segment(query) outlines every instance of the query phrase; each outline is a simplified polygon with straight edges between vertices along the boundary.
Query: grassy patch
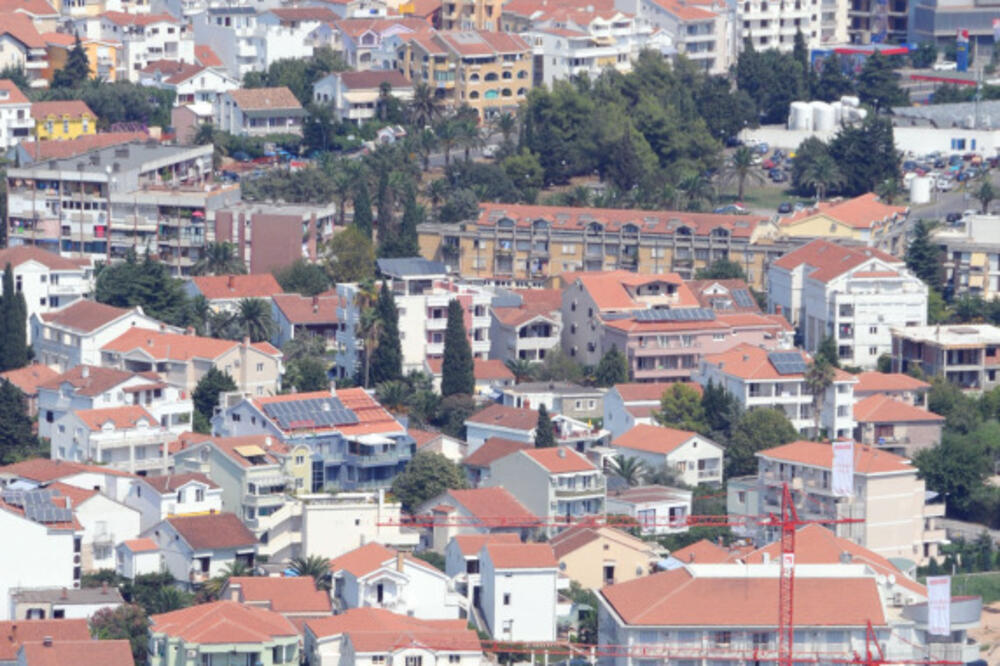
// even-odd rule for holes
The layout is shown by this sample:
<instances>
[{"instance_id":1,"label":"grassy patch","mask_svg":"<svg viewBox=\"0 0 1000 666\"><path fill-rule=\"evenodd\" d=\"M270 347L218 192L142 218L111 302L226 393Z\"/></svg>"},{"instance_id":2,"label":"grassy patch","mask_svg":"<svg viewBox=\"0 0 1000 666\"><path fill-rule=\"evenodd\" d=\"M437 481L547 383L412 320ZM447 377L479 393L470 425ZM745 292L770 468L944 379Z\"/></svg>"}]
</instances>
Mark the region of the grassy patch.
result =
<instances>
[{"instance_id":1,"label":"grassy patch","mask_svg":"<svg viewBox=\"0 0 1000 666\"><path fill-rule=\"evenodd\" d=\"M744 193L743 204L750 208L777 210L778 206L783 202L795 203L800 200L811 205L812 201L803 199L783 185L768 184L761 186L746 186ZM718 206L738 201L732 186L725 191L720 193Z\"/></svg>"},{"instance_id":2,"label":"grassy patch","mask_svg":"<svg viewBox=\"0 0 1000 666\"><path fill-rule=\"evenodd\" d=\"M970 595L977 595L982 597L984 605L1000 600L1000 572L987 572L989 573L959 574L952 577L951 590L953 596Z\"/></svg>"}]
</instances>

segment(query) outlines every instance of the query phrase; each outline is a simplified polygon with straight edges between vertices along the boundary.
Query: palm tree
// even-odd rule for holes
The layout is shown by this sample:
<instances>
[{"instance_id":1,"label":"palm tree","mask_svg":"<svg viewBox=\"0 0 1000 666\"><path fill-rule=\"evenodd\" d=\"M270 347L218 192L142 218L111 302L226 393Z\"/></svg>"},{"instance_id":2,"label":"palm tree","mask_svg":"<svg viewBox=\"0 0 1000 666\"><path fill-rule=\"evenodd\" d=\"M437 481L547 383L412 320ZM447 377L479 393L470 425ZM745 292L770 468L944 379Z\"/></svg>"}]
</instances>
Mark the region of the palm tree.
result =
<instances>
[{"instance_id":1,"label":"palm tree","mask_svg":"<svg viewBox=\"0 0 1000 666\"><path fill-rule=\"evenodd\" d=\"M520 383L527 379L531 379L535 373L535 365L526 359L519 359L508 359L505 363L506 367L514 374L516 383Z\"/></svg>"},{"instance_id":2,"label":"palm tree","mask_svg":"<svg viewBox=\"0 0 1000 666\"><path fill-rule=\"evenodd\" d=\"M581 185L577 185L563 194L564 205L571 207L586 207L590 205L591 201L591 190L587 186Z\"/></svg>"},{"instance_id":3,"label":"palm tree","mask_svg":"<svg viewBox=\"0 0 1000 666\"><path fill-rule=\"evenodd\" d=\"M370 378L370 361L380 329L380 319L374 306L377 298L377 292L374 280L369 278L359 283L355 299L359 314L356 333L363 340L363 367L361 376L363 388L369 388Z\"/></svg>"},{"instance_id":4,"label":"palm tree","mask_svg":"<svg viewBox=\"0 0 1000 666\"><path fill-rule=\"evenodd\" d=\"M888 204L892 205L896 199L902 195L902 186L897 178L889 178L884 180L876 186L875 191L880 200Z\"/></svg>"},{"instance_id":5,"label":"palm tree","mask_svg":"<svg viewBox=\"0 0 1000 666\"><path fill-rule=\"evenodd\" d=\"M426 196L430 201L434 218L437 219L439 205L446 199L451 187L445 178L439 178L432 181L427 185L426 192Z\"/></svg>"},{"instance_id":6,"label":"palm tree","mask_svg":"<svg viewBox=\"0 0 1000 666\"><path fill-rule=\"evenodd\" d=\"M640 459L636 457L629 457L619 454L612 459L611 472L627 483L629 487L640 485L647 472L646 464Z\"/></svg>"},{"instance_id":7,"label":"palm tree","mask_svg":"<svg viewBox=\"0 0 1000 666\"><path fill-rule=\"evenodd\" d=\"M470 153L472 149L477 149L483 146L484 142L475 121L467 120L463 120L456 123L457 127L458 141L464 151L464 159L467 163L470 159Z\"/></svg>"},{"instance_id":8,"label":"palm tree","mask_svg":"<svg viewBox=\"0 0 1000 666\"><path fill-rule=\"evenodd\" d=\"M415 127L422 128L430 126L440 113L433 89L428 85L424 83L418 83L414 86L413 95L408 107L408 113L411 124Z\"/></svg>"},{"instance_id":9,"label":"palm tree","mask_svg":"<svg viewBox=\"0 0 1000 666\"><path fill-rule=\"evenodd\" d=\"M297 557L292 559L289 564L289 569L297 576L310 576L314 579L317 590L329 591L331 587L330 579L329 560L319 555L311 555L306 557Z\"/></svg>"},{"instance_id":10,"label":"palm tree","mask_svg":"<svg viewBox=\"0 0 1000 666\"><path fill-rule=\"evenodd\" d=\"M440 146L444 152L446 169L450 164L450 156L451 152L460 141L460 131L456 123L450 119L443 119L434 126L434 131L438 139Z\"/></svg>"},{"instance_id":11,"label":"palm tree","mask_svg":"<svg viewBox=\"0 0 1000 666\"><path fill-rule=\"evenodd\" d=\"M807 162L804 166L799 179L802 184L815 190L816 201L824 199L828 188L842 185L845 179L834 159L828 155L820 155Z\"/></svg>"},{"instance_id":12,"label":"palm tree","mask_svg":"<svg viewBox=\"0 0 1000 666\"><path fill-rule=\"evenodd\" d=\"M813 397L812 403L816 439L820 440L820 423L821 409L826 390L832 385L835 373L834 367L823 357L810 364L804 376L805 384Z\"/></svg>"},{"instance_id":13,"label":"palm tree","mask_svg":"<svg viewBox=\"0 0 1000 666\"><path fill-rule=\"evenodd\" d=\"M503 144L510 144L512 135L516 132L518 125L517 117L507 111L498 115L493 118L492 123L493 130L501 133Z\"/></svg>"},{"instance_id":14,"label":"palm tree","mask_svg":"<svg viewBox=\"0 0 1000 666\"><path fill-rule=\"evenodd\" d=\"M714 198L715 193L710 180L702 172L696 172L686 176L679 181L676 188L682 193L686 210L699 210L703 202L711 202Z\"/></svg>"},{"instance_id":15,"label":"palm tree","mask_svg":"<svg viewBox=\"0 0 1000 666\"><path fill-rule=\"evenodd\" d=\"M410 388L406 382L401 380L390 380L376 385L376 393L379 403L384 407L392 412L399 414L408 412L408 402L411 392Z\"/></svg>"},{"instance_id":16,"label":"palm tree","mask_svg":"<svg viewBox=\"0 0 1000 666\"><path fill-rule=\"evenodd\" d=\"M204 246L201 257L194 265L191 270L192 275L214 275L245 274L246 270L243 260L239 258L235 245L228 242L211 242Z\"/></svg>"},{"instance_id":17,"label":"palm tree","mask_svg":"<svg viewBox=\"0 0 1000 666\"><path fill-rule=\"evenodd\" d=\"M420 155L423 167L423 171L428 171L430 167L430 156L437 147L438 143L436 134L430 129L422 129L416 137L414 142L415 148L415 152Z\"/></svg>"},{"instance_id":18,"label":"palm tree","mask_svg":"<svg viewBox=\"0 0 1000 666\"><path fill-rule=\"evenodd\" d=\"M274 326L270 308L264 299L256 298L246 298L239 301L237 312L234 318L241 331L254 342L262 342L270 339Z\"/></svg>"},{"instance_id":19,"label":"palm tree","mask_svg":"<svg viewBox=\"0 0 1000 666\"><path fill-rule=\"evenodd\" d=\"M254 575L253 570L241 561L235 561L225 566L218 576L208 579L203 585L203 592L211 598L217 599L222 591L226 586L230 578L252 576Z\"/></svg>"},{"instance_id":20,"label":"palm tree","mask_svg":"<svg viewBox=\"0 0 1000 666\"><path fill-rule=\"evenodd\" d=\"M737 149L729 162L723 169L722 180L726 184L736 181L738 190L737 197L739 201L743 200L747 180L760 184L764 182L763 172L755 166L754 161L755 155L749 147L743 146Z\"/></svg>"}]
</instances>

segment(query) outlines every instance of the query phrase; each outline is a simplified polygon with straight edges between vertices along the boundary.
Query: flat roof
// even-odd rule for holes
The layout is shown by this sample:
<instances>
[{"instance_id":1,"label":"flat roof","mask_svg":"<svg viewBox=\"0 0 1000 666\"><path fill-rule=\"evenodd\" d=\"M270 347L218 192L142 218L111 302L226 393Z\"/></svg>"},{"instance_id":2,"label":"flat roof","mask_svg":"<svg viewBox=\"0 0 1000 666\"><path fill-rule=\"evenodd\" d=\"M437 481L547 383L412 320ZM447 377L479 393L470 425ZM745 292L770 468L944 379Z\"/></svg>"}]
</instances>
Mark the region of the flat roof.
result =
<instances>
[{"instance_id":1,"label":"flat roof","mask_svg":"<svg viewBox=\"0 0 1000 666\"><path fill-rule=\"evenodd\" d=\"M10 173L20 175L32 174L41 170L79 172L82 164L82 172L89 175L96 174L106 176L106 167L117 163L122 171L137 169L155 162L162 162L166 165L182 160L211 155L213 149L211 145L201 146L173 146L150 142L132 142L96 149L80 155L39 162L34 168L9 169ZM94 164L94 155L98 162Z\"/></svg>"},{"instance_id":2,"label":"flat roof","mask_svg":"<svg viewBox=\"0 0 1000 666\"><path fill-rule=\"evenodd\" d=\"M955 324L951 325L940 325L916 326L892 329L893 335L904 338L947 346L961 346L995 344L1000 344L1000 327L984 324Z\"/></svg>"}]
</instances>

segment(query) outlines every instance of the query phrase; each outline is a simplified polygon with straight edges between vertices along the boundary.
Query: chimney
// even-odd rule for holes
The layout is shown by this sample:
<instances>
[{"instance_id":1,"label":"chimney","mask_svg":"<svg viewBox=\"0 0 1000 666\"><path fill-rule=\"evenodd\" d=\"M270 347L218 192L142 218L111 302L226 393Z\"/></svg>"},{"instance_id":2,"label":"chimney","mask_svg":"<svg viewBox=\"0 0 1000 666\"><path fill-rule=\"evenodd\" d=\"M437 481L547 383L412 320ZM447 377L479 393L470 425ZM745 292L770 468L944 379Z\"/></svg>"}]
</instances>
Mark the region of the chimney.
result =
<instances>
[{"instance_id":1,"label":"chimney","mask_svg":"<svg viewBox=\"0 0 1000 666\"><path fill-rule=\"evenodd\" d=\"M17 624L12 622L10 632L10 642L15 644L18 642L17 637Z\"/></svg>"},{"instance_id":2,"label":"chimney","mask_svg":"<svg viewBox=\"0 0 1000 666\"><path fill-rule=\"evenodd\" d=\"M401 573L405 572L404 571L404 563L405 559L403 551L397 551L396 556L396 570Z\"/></svg>"},{"instance_id":3,"label":"chimney","mask_svg":"<svg viewBox=\"0 0 1000 666\"><path fill-rule=\"evenodd\" d=\"M850 564L852 560L852 556L850 552L844 550L840 555L840 564Z\"/></svg>"},{"instance_id":4,"label":"chimney","mask_svg":"<svg viewBox=\"0 0 1000 666\"><path fill-rule=\"evenodd\" d=\"M166 328L166 324L161 322L159 326L159 330L162 332L165 332Z\"/></svg>"},{"instance_id":5,"label":"chimney","mask_svg":"<svg viewBox=\"0 0 1000 666\"><path fill-rule=\"evenodd\" d=\"M51 636L44 636L43 641L43 646L46 647L52 647L53 643L53 640Z\"/></svg>"},{"instance_id":6,"label":"chimney","mask_svg":"<svg viewBox=\"0 0 1000 666\"><path fill-rule=\"evenodd\" d=\"M61 593L61 599L65 600L68 599L68 591L66 587L63 587Z\"/></svg>"},{"instance_id":7,"label":"chimney","mask_svg":"<svg viewBox=\"0 0 1000 666\"><path fill-rule=\"evenodd\" d=\"M693 563L695 560L695 553L691 552L693 553L690 553L688 559L689 563Z\"/></svg>"},{"instance_id":8,"label":"chimney","mask_svg":"<svg viewBox=\"0 0 1000 666\"><path fill-rule=\"evenodd\" d=\"M85 365L83 365L81 371L81 377L85 379L89 377L89 366Z\"/></svg>"},{"instance_id":9,"label":"chimney","mask_svg":"<svg viewBox=\"0 0 1000 666\"><path fill-rule=\"evenodd\" d=\"M186 334L192 336L195 334L195 330L193 326L190 326L186 327L185 332Z\"/></svg>"},{"instance_id":10,"label":"chimney","mask_svg":"<svg viewBox=\"0 0 1000 666\"><path fill-rule=\"evenodd\" d=\"M230 582L230 600L236 602L240 602L239 595L239 586L232 586Z\"/></svg>"},{"instance_id":11,"label":"chimney","mask_svg":"<svg viewBox=\"0 0 1000 666\"><path fill-rule=\"evenodd\" d=\"M314 314L318 313L319 305L319 295L312 295L312 310Z\"/></svg>"},{"instance_id":12,"label":"chimney","mask_svg":"<svg viewBox=\"0 0 1000 666\"><path fill-rule=\"evenodd\" d=\"M246 347L250 345L251 344L251 340L249 336L244 336L243 340L242 341L243 346Z\"/></svg>"},{"instance_id":13,"label":"chimney","mask_svg":"<svg viewBox=\"0 0 1000 666\"><path fill-rule=\"evenodd\" d=\"M561 447L557 449L557 454L559 458L564 458L566 457L566 453L565 448Z\"/></svg>"},{"instance_id":14,"label":"chimney","mask_svg":"<svg viewBox=\"0 0 1000 666\"><path fill-rule=\"evenodd\" d=\"M234 290L234 276L230 274L227 278L227 286L230 291Z\"/></svg>"}]
</instances>

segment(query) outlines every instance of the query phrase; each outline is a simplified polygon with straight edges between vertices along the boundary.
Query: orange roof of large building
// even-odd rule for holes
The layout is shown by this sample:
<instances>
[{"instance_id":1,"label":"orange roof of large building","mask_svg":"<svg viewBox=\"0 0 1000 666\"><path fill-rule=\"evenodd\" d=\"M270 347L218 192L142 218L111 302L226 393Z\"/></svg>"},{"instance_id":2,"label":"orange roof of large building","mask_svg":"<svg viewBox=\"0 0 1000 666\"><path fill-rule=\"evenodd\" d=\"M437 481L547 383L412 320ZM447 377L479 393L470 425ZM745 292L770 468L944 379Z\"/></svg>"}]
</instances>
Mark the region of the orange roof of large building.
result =
<instances>
[{"instance_id":1,"label":"orange roof of large building","mask_svg":"<svg viewBox=\"0 0 1000 666\"><path fill-rule=\"evenodd\" d=\"M675 291L673 297L665 297L664 305L683 307L698 307L698 301L684 283L681 277L675 273L659 274L638 274L630 271L618 270L605 272L583 272L576 274L576 278L594 301L600 311L642 309L646 308L647 304L635 296L635 291L640 287L657 283L671 285Z\"/></svg>"},{"instance_id":2,"label":"orange roof of large building","mask_svg":"<svg viewBox=\"0 0 1000 666\"><path fill-rule=\"evenodd\" d=\"M87 619L38 619L18 621L0 621L0 661L11 661L16 662L18 649L23 643L41 642L47 637L56 642L69 641L87 641L91 639Z\"/></svg>"},{"instance_id":3,"label":"orange roof of large building","mask_svg":"<svg viewBox=\"0 0 1000 666\"><path fill-rule=\"evenodd\" d=\"M500 427L516 430L528 431L537 427L538 413L531 409L512 407L494 403L473 414L466 419L467 423Z\"/></svg>"},{"instance_id":4,"label":"orange roof of large building","mask_svg":"<svg viewBox=\"0 0 1000 666\"><path fill-rule=\"evenodd\" d=\"M360 388L339 389L334 392L326 391L279 395L253 399L253 404L266 414L265 406L280 402L290 402L335 397L347 409L353 412L357 419L357 423L346 423L328 426L317 426L304 417L301 424L292 423L287 430L336 431L346 437L367 434L392 433L403 433L405 430L398 420L361 387Z\"/></svg>"},{"instance_id":5,"label":"orange roof of large building","mask_svg":"<svg viewBox=\"0 0 1000 666\"><path fill-rule=\"evenodd\" d=\"M769 358L770 351L747 343L742 343L725 352L717 354L704 355L703 362L716 366L725 374L747 380L790 380L803 378L804 373L794 374L780 374ZM839 369L834 369L834 382L856 382L854 376ZM789 353L799 353L806 364L810 363L811 359L805 352L798 350L785 350Z\"/></svg>"},{"instance_id":6,"label":"orange roof of large building","mask_svg":"<svg viewBox=\"0 0 1000 666\"><path fill-rule=\"evenodd\" d=\"M166 360L187 361L195 358L213 360L232 350L242 344L237 341L197 336L192 334L172 333L148 330L134 327L103 346L102 351L125 353L140 351L151 358L160 361ZM251 343L251 347L266 354L277 356L281 353L268 343Z\"/></svg>"},{"instance_id":7,"label":"orange roof of large building","mask_svg":"<svg viewBox=\"0 0 1000 666\"><path fill-rule=\"evenodd\" d=\"M448 490L445 494L475 519L481 521L484 527L493 527L503 523L511 524L511 526L535 524L539 518L534 515L507 490L501 487L486 487L481 488L458 490Z\"/></svg>"},{"instance_id":8,"label":"orange roof of large building","mask_svg":"<svg viewBox=\"0 0 1000 666\"><path fill-rule=\"evenodd\" d=\"M101 431L105 425L110 424L116 430L136 428L144 421L148 427L158 428L158 421L145 408L139 405L129 405L116 407L85 410L78 410L73 413L92 431Z\"/></svg>"},{"instance_id":9,"label":"orange roof of large building","mask_svg":"<svg viewBox=\"0 0 1000 666\"><path fill-rule=\"evenodd\" d=\"M552 546L547 543L518 543L488 542L483 546L495 569L520 569L555 568L557 563Z\"/></svg>"},{"instance_id":10,"label":"orange roof of large building","mask_svg":"<svg viewBox=\"0 0 1000 666\"><path fill-rule=\"evenodd\" d=\"M438 31L435 36L451 51L460 56L496 55L522 52L531 50L531 46L521 37L514 33L472 30L474 31Z\"/></svg>"},{"instance_id":11,"label":"orange roof of large building","mask_svg":"<svg viewBox=\"0 0 1000 666\"><path fill-rule=\"evenodd\" d=\"M192 282L206 299L211 300L254 298L269 298L284 291L272 274L268 273L261 274L204 276L196 276L191 278Z\"/></svg>"},{"instance_id":12,"label":"orange roof of large building","mask_svg":"<svg viewBox=\"0 0 1000 666\"><path fill-rule=\"evenodd\" d=\"M665 427L657 425L637 424L613 440L610 446L659 454L668 455L698 435L694 432Z\"/></svg>"},{"instance_id":13,"label":"orange roof of large building","mask_svg":"<svg viewBox=\"0 0 1000 666\"><path fill-rule=\"evenodd\" d=\"M33 103L31 107L31 116L36 120L45 120L50 117L55 117L58 119L68 116L72 118L81 118L86 115L92 118L96 116L84 101L80 100L58 100L60 101L38 102Z\"/></svg>"},{"instance_id":14,"label":"orange roof of large building","mask_svg":"<svg viewBox=\"0 0 1000 666\"><path fill-rule=\"evenodd\" d=\"M251 111L288 110L290 109L301 110L301 104L288 87L283 87L242 89L237 89L226 91L242 111Z\"/></svg>"},{"instance_id":15,"label":"orange roof of large building","mask_svg":"<svg viewBox=\"0 0 1000 666\"><path fill-rule=\"evenodd\" d=\"M833 219L843 224L856 229L870 229L892 220L897 217L906 215L909 209L904 206L894 206L881 202L875 193L867 193L850 199L842 199L819 203L815 206L798 212L781 220L782 226L790 226L819 215Z\"/></svg>"},{"instance_id":16,"label":"orange roof of large building","mask_svg":"<svg viewBox=\"0 0 1000 666\"><path fill-rule=\"evenodd\" d=\"M807 277L826 282L872 259L895 265L900 264L901 260L876 248L858 247L848 247L822 239L818 239L784 255L771 264L776 267L791 271L800 266L805 265L813 269L807 273Z\"/></svg>"},{"instance_id":17,"label":"orange roof of large building","mask_svg":"<svg viewBox=\"0 0 1000 666\"><path fill-rule=\"evenodd\" d=\"M82 272L81 266L76 262L35 246L17 246L0 250L0 269L10 263L13 268L32 261L39 263L52 270L63 271L75 271Z\"/></svg>"},{"instance_id":18,"label":"orange roof of large building","mask_svg":"<svg viewBox=\"0 0 1000 666\"><path fill-rule=\"evenodd\" d=\"M477 634L468 628L467 620L428 620L397 614L381 608L366 607L349 609L344 613L326 618L309 620L305 626L315 636L324 638L343 635L347 637L356 653L389 653L410 647L419 647L426 650L481 653L482 649Z\"/></svg>"},{"instance_id":19,"label":"orange roof of large building","mask_svg":"<svg viewBox=\"0 0 1000 666\"><path fill-rule=\"evenodd\" d=\"M56 141L45 140L38 142L28 140L20 142L20 148L33 160L42 161L54 159L64 159L78 156L93 150L139 141L145 141L150 138L145 132L137 131L124 131L82 135L76 138Z\"/></svg>"},{"instance_id":20,"label":"orange roof of large building","mask_svg":"<svg viewBox=\"0 0 1000 666\"><path fill-rule=\"evenodd\" d=\"M202 515L174 516L165 519L191 547L197 551L250 547L256 545L257 540L234 513L214 513Z\"/></svg>"},{"instance_id":21,"label":"orange roof of large building","mask_svg":"<svg viewBox=\"0 0 1000 666\"><path fill-rule=\"evenodd\" d=\"M41 319L49 324L53 324L77 331L89 333L98 329L132 312L132 310L123 309L85 299L80 299L61 309L42 314Z\"/></svg>"},{"instance_id":22,"label":"orange roof of large building","mask_svg":"<svg viewBox=\"0 0 1000 666\"><path fill-rule=\"evenodd\" d=\"M28 396L37 396L39 386L46 383L59 376L57 372L40 363L33 363L24 367L0 373L0 379L8 381Z\"/></svg>"},{"instance_id":23,"label":"orange roof of large building","mask_svg":"<svg viewBox=\"0 0 1000 666\"><path fill-rule=\"evenodd\" d=\"M437 570L428 563L412 556L407 553L402 553L375 542L371 542L331 560L329 564L331 572L346 571L359 578L364 576L384 566L391 565L401 553L405 561L415 565L433 571Z\"/></svg>"},{"instance_id":24,"label":"orange roof of large building","mask_svg":"<svg viewBox=\"0 0 1000 666\"><path fill-rule=\"evenodd\" d=\"M600 592L626 624L644 626L684 626L775 627L778 623L779 581L777 577L751 578L734 573L732 577L698 577L683 567L603 588ZM793 609L796 626L866 626L869 621L876 626L885 625L885 618L875 578L815 578L797 577L795 583Z\"/></svg>"},{"instance_id":25,"label":"orange roof of large building","mask_svg":"<svg viewBox=\"0 0 1000 666\"><path fill-rule=\"evenodd\" d=\"M106 640L91 640L72 640L56 641L49 645L39 642L24 643L22 647L22 657L26 666L64 666L69 663L78 666L135 666L130 642L124 639Z\"/></svg>"},{"instance_id":26,"label":"orange roof of large building","mask_svg":"<svg viewBox=\"0 0 1000 666\"><path fill-rule=\"evenodd\" d=\"M659 403L665 391L671 388L676 383L666 382L635 382L629 383L615 384L613 388L617 391L624 403L647 402L654 402ZM685 385L696 390L700 395L703 390L700 384L692 382L681 382Z\"/></svg>"},{"instance_id":27,"label":"orange roof of large building","mask_svg":"<svg viewBox=\"0 0 1000 666\"><path fill-rule=\"evenodd\" d=\"M945 418L928 410L914 406L885 394L873 394L862 399L855 403L853 410L855 421L863 423L892 423L921 422L944 422Z\"/></svg>"},{"instance_id":28,"label":"orange roof of large building","mask_svg":"<svg viewBox=\"0 0 1000 666\"><path fill-rule=\"evenodd\" d=\"M276 612L231 601L217 601L150 616L151 632L181 639L189 645L195 644L268 643L277 638L295 636L299 633L287 618Z\"/></svg>"},{"instance_id":29,"label":"orange roof of large building","mask_svg":"<svg viewBox=\"0 0 1000 666\"><path fill-rule=\"evenodd\" d=\"M572 448L564 446L557 447L537 448L526 448L514 455L523 455L537 463L550 474L559 474L597 471L597 467L592 462Z\"/></svg>"},{"instance_id":30,"label":"orange roof of large building","mask_svg":"<svg viewBox=\"0 0 1000 666\"><path fill-rule=\"evenodd\" d=\"M918 391L929 390L931 385L924 381L903 373L884 373L872 371L857 373L858 382L854 388L855 394L878 392L883 393L901 391Z\"/></svg>"},{"instance_id":31,"label":"orange roof of large building","mask_svg":"<svg viewBox=\"0 0 1000 666\"><path fill-rule=\"evenodd\" d=\"M47 458L32 458L0 467L0 475L22 478L43 483L52 481L83 473L92 473L123 477L134 476L129 473L106 466L90 465L62 460L54 460Z\"/></svg>"},{"instance_id":32,"label":"orange roof of large building","mask_svg":"<svg viewBox=\"0 0 1000 666\"><path fill-rule=\"evenodd\" d=\"M531 444L514 440L498 437L490 437L485 440L483 444L472 453L462 460L462 464L469 467L488 467L493 462L517 451L531 447Z\"/></svg>"},{"instance_id":33,"label":"orange roof of large building","mask_svg":"<svg viewBox=\"0 0 1000 666\"><path fill-rule=\"evenodd\" d=\"M317 613L330 614L332 608L329 593L323 590L317 589L315 580L310 576L290 577L258 576L230 577L228 583L229 588L239 587L242 601L251 605L266 604L267 609L281 613Z\"/></svg>"},{"instance_id":34,"label":"orange roof of large building","mask_svg":"<svg viewBox=\"0 0 1000 666\"><path fill-rule=\"evenodd\" d=\"M828 470L833 468L833 447L828 443L801 440L757 452L756 455L762 458L799 464ZM916 473L916 469L911 465L907 459L887 451L856 443L854 443L854 474L871 474Z\"/></svg>"},{"instance_id":35,"label":"orange roof of large building","mask_svg":"<svg viewBox=\"0 0 1000 666\"><path fill-rule=\"evenodd\" d=\"M452 537L463 556L468 557L473 557L478 556L484 546L490 544L496 543L505 544L520 544L521 540L520 535L513 533L499 533L495 534L459 535Z\"/></svg>"}]
</instances>

